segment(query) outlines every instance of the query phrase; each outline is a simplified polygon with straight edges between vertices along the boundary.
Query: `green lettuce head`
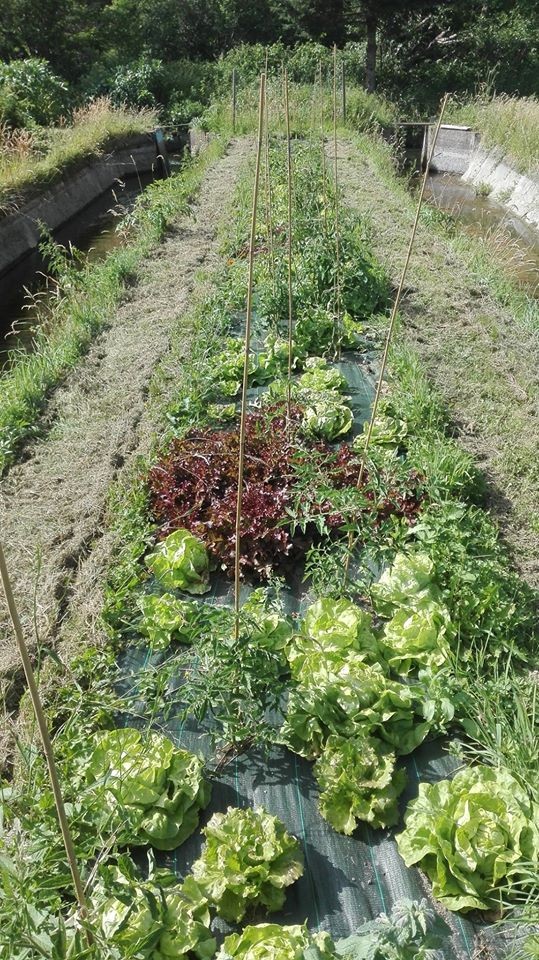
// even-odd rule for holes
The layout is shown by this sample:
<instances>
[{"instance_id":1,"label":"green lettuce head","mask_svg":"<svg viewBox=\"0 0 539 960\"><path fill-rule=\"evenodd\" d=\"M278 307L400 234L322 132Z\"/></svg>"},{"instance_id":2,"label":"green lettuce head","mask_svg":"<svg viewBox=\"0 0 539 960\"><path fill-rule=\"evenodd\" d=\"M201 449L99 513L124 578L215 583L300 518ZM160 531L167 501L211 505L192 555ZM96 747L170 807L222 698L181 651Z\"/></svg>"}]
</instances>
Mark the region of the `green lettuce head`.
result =
<instances>
[{"instance_id":1,"label":"green lettuce head","mask_svg":"<svg viewBox=\"0 0 539 960\"><path fill-rule=\"evenodd\" d=\"M314 773L321 790L319 801L320 810L325 819L338 831L347 835L353 832L359 820L366 822L377 828L397 824L399 816L397 799L406 785L406 774L404 770L395 770L395 754L391 749L377 739L359 733L350 740L336 735L329 737L320 757L314 765Z\"/></svg>"},{"instance_id":2,"label":"green lettuce head","mask_svg":"<svg viewBox=\"0 0 539 960\"><path fill-rule=\"evenodd\" d=\"M220 916L232 922L241 921L249 907L264 906L269 913L278 910L284 905L285 889L303 874L303 859L299 842L287 833L282 822L262 809L243 809L229 808L226 813L215 813L203 831L206 841L200 858L193 865L193 878L208 900L214 904Z\"/></svg>"},{"instance_id":3,"label":"green lettuce head","mask_svg":"<svg viewBox=\"0 0 539 960\"><path fill-rule=\"evenodd\" d=\"M434 671L444 665L449 655L449 646L446 636L450 624L448 612L445 607L435 601L426 600L415 608L402 608L397 610L390 621L386 624L381 642L385 659L392 670L401 675L407 675L412 671L427 669Z\"/></svg>"},{"instance_id":4,"label":"green lettuce head","mask_svg":"<svg viewBox=\"0 0 539 960\"><path fill-rule=\"evenodd\" d=\"M372 619L370 615L347 599L336 599L324 598L317 601L307 609L301 627L301 632L292 638L288 651L288 658L292 674L295 679L301 680L303 667L307 675L312 655L323 654L336 663L342 662L352 650L367 662L376 662L381 659L380 648L372 630Z\"/></svg>"},{"instance_id":5,"label":"green lettuce head","mask_svg":"<svg viewBox=\"0 0 539 960\"><path fill-rule=\"evenodd\" d=\"M216 960L330 960L335 957L334 946L329 935L324 932L311 935L305 925L284 926L266 923L256 925L246 926L242 932L226 937Z\"/></svg>"},{"instance_id":6,"label":"green lettuce head","mask_svg":"<svg viewBox=\"0 0 539 960\"><path fill-rule=\"evenodd\" d=\"M199 813L209 802L210 788L203 777L204 761L184 750L175 748L169 739L157 733L142 734L138 729L122 728L97 734L93 751L84 767L85 780L99 808L106 817L110 832L117 831L119 842L135 845L150 844L157 849L168 850L178 846L198 827Z\"/></svg>"},{"instance_id":7,"label":"green lettuce head","mask_svg":"<svg viewBox=\"0 0 539 960\"><path fill-rule=\"evenodd\" d=\"M312 393L305 406L302 423L302 430L306 437L324 439L328 441L335 440L349 432L353 424L353 412L342 397L334 391L328 391L320 394Z\"/></svg>"},{"instance_id":8,"label":"green lettuce head","mask_svg":"<svg viewBox=\"0 0 539 960\"><path fill-rule=\"evenodd\" d=\"M539 856L539 810L508 771L480 765L459 771L453 779L431 784L419 784L419 796L409 804L406 816L406 828L397 838L399 850L407 866L418 864L433 882L433 895L451 910L491 909L499 906L499 890L523 878L523 863L537 863Z\"/></svg>"},{"instance_id":9,"label":"green lettuce head","mask_svg":"<svg viewBox=\"0 0 539 960\"><path fill-rule=\"evenodd\" d=\"M183 960L193 956L201 960L210 960L216 950L216 943L209 930L210 916L207 903L189 881L181 886L173 874L163 870L151 871L147 880L140 879L130 858L120 857L117 866L105 867L101 872L101 879L92 892L92 904L95 908L99 925L106 941L121 950L121 956L134 956L146 960L160 960L165 957Z\"/></svg>"},{"instance_id":10,"label":"green lettuce head","mask_svg":"<svg viewBox=\"0 0 539 960\"><path fill-rule=\"evenodd\" d=\"M165 588L182 590L192 594L203 594L209 590L209 561L206 549L202 541L184 529L179 529L170 534L165 540L158 544L155 550L146 557L146 563L153 573Z\"/></svg>"},{"instance_id":11,"label":"green lettuce head","mask_svg":"<svg viewBox=\"0 0 539 960\"><path fill-rule=\"evenodd\" d=\"M166 649L173 640L186 644L191 644L196 637L196 625L199 621L201 606L194 601L182 600L170 593L160 595L150 594L143 595L137 600L142 616L139 626L140 632L147 637L150 648L155 651Z\"/></svg>"},{"instance_id":12,"label":"green lettuce head","mask_svg":"<svg viewBox=\"0 0 539 960\"><path fill-rule=\"evenodd\" d=\"M428 555L420 552L412 553L401 552L396 555L392 565L383 572L379 580L371 586L371 593L376 611L383 616L392 616L395 611L400 608L415 609L428 601L440 602L440 592L434 581L434 564Z\"/></svg>"}]
</instances>

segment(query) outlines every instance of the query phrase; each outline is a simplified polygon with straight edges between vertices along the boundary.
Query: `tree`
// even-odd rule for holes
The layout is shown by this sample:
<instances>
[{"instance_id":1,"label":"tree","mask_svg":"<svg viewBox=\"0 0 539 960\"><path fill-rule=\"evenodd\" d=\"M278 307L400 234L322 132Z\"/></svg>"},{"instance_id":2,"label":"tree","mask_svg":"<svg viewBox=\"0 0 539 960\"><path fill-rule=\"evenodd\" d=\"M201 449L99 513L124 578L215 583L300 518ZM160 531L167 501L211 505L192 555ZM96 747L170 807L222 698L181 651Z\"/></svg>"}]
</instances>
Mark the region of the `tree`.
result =
<instances>
[{"instance_id":1,"label":"tree","mask_svg":"<svg viewBox=\"0 0 539 960\"><path fill-rule=\"evenodd\" d=\"M360 25L363 25L366 37L366 68L365 72L366 86L368 92L374 92L376 87L377 37L377 32L380 24L390 24L393 18L405 16L426 8L434 9L450 0L357 0L353 0L349 9L352 19L357 19Z\"/></svg>"}]
</instances>

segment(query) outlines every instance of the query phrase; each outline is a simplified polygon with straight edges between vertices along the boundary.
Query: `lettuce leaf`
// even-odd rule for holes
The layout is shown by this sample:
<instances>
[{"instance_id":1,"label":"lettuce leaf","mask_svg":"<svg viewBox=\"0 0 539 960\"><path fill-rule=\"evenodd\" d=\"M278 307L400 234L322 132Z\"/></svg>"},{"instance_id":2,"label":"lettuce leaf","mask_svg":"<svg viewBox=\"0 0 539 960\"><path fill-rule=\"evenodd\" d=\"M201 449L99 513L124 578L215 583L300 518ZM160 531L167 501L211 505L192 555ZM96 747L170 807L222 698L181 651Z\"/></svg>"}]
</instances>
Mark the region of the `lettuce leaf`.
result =
<instances>
[{"instance_id":1,"label":"lettuce leaf","mask_svg":"<svg viewBox=\"0 0 539 960\"><path fill-rule=\"evenodd\" d=\"M349 740L334 734L329 737L319 758L314 765L314 773L321 790L319 804L322 815L336 830L347 835L351 834L359 821L364 821L375 827L387 827L397 823L399 816L397 799L407 783L404 769L395 770L395 753L377 739L359 734Z\"/></svg>"},{"instance_id":2,"label":"lettuce leaf","mask_svg":"<svg viewBox=\"0 0 539 960\"><path fill-rule=\"evenodd\" d=\"M313 393L306 403L303 416L302 430L306 437L324 439L328 441L333 441L349 432L353 424L353 412L342 397L332 391L319 394Z\"/></svg>"},{"instance_id":3,"label":"lettuce leaf","mask_svg":"<svg viewBox=\"0 0 539 960\"><path fill-rule=\"evenodd\" d=\"M337 391L342 391L345 387L347 383L346 379L336 367L329 366L326 359L319 357L310 357L305 362L305 371L299 380L299 386L300 390L307 390L317 392Z\"/></svg>"},{"instance_id":4,"label":"lettuce leaf","mask_svg":"<svg viewBox=\"0 0 539 960\"><path fill-rule=\"evenodd\" d=\"M435 601L425 600L414 609L402 608L397 610L390 621L385 624L384 632L380 642L388 665L396 672L404 676L420 669L428 669L434 671L444 665L448 658L450 649L447 639L447 635L450 624L449 616L445 607Z\"/></svg>"},{"instance_id":5,"label":"lettuce leaf","mask_svg":"<svg viewBox=\"0 0 539 960\"><path fill-rule=\"evenodd\" d=\"M106 816L109 832L118 832L118 842L136 845L150 844L158 849L167 850L176 848L197 828L200 810L209 802L210 788L203 778L204 761L184 750L175 748L169 739L154 732L146 734L130 727L98 733L93 751L83 766L84 777L92 798Z\"/></svg>"},{"instance_id":6,"label":"lettuce leaf","mask_svg":"<svg viewBox=\"0 0 539 960\"><path fill-rule=\"evenodd\" d=\"M210 960L216 950L216 942L209 931L210 917L207 903L191 883L179 884L175 875L164 870L152 870L145 881L139 876L133 863L128 857L120 857L117 865L101 868L99 881L92 891L92 902L102 934L108 943L120 949L122 956L134 956L146 960L159 960L163 957L185 959L194 955L199 960Z\"/></svg>"},{"instance_id":7,"label":"lettuce leaf","mask_svg":"<svg viewBox=\"0 0 539 960\"><path fill-rule=\"evenodd\" d=\"M167 649L173 639L185 644L191 644L196 639L197 629L201 608L199 604L191 601L181 600L169 592L161 595L148 594L140 596L137 602L142 614L142 618L138 626L142 634L147 637L150 648L155 651Z\"/></svg>"},{"instance_id":8,"label":"lettuce leaf","mask_svg":"<svg viewBox=\"0 0 539 960\"><path fill-rule=\"evenodd\" d=\"M330 960L335 956L333 943L328 933L324 932L312 934L308 931L306 924L302 925L284 926L266 923L248 926L240 933L227 936L215 960Z\"/></svg>"},{"instance_id":9,"label":"lettuce leaf","mask_svg":"<svg viewBox=\"0 0 539 960\"><path fill-rule=\"evenodd\" d=\"M437 713L432 704L424 701L424 689L419 685L410 686L386 678L381 666L366 664L361 655L351 651L343 662L333 662L323 653L314 654L302 665L301 682L290 692L285 721L281 730L282 740L295 752L309 759L319 757L330 733L349 738L360 734L378 737L390 744L399 755L409 753L423 741L436 721Z\"/></svg>"},{"instance_id":10,"label":"lettuce leaf","mask_svg":"<svg viewBox=\"0 0 539 960\"><path fill-rule=\"evenodd\" d=\"M511 883L525 879L526 863L537 863L539 856L539 807L532 803L518 782L505 770L479 765L459 771L452 780L443 780L433 784L420 783L418 797L408 805L405 830L397 837L399 851L407 866L417 864L426 872L433 884L433 895L451 910L491 909L500 905L500 887L510 893Z\"/></svg>"},{"instance_id":11,"label":"lettuce leaf","mask_svg":"<svg viewBox=\"0 0 539 960\"><path fill-rule=\"evenodd\" d=\"M326 654L334 663L345 659L349 651L354 651L366 661L373 663L380 661L380 647L372 630L372 618L369 614L347 599L321 598L308 608L303 619L300 633L293 638L287 654L292 674L295 679L301 680L303 667L308 672L309 659L315 654L320 653Z\"/></svg>"},{"instance_id":12,"label":"lettuce leaf","mask_svg":"<svg viewBox=\"0 0 539 960\"><path fill-rule=\"evenodd\" d=\"M434 564L428 555L422 552L410 553L401 552L396 555L392 565L383 572L378 582L374 583L371 588L371 594L376 611L383 616L392 616L395 611L401 607L409 609L415 609L429 601L440 602L440 592L434 581Z\"/></svg>"},{"instance_id":13,"label":"lettuce leaf","mask_svg":"<svg viewBox=\"0 0 539 960\"><path fill-rule=\"evenodd\" d=\"M178 589L193 594L201 594L209 591L209 561L206 549L202 541L184 529L178 529L171 534L157 546L155 550L146 557L146 564L165 588L170 589Z\"/></svg>"},{"instance_id":14,"label":"lettuce leaf","mask_svg":"<svg viewBox=\"0 0 539 960\"><path fill-rule=\"evenodd\" d=\"M303 874L303 859L298 841L287 833L282 822L262 809L244 809L228 808L227 813L215 813L203 831L206 841L200 858L193 865L193 878L209 901L214 904L219 915L226 920L240 922L249 907L263 906L270 912L278 910L283 906L285 897L284 889Z\"/></svg>"}]
</instances>

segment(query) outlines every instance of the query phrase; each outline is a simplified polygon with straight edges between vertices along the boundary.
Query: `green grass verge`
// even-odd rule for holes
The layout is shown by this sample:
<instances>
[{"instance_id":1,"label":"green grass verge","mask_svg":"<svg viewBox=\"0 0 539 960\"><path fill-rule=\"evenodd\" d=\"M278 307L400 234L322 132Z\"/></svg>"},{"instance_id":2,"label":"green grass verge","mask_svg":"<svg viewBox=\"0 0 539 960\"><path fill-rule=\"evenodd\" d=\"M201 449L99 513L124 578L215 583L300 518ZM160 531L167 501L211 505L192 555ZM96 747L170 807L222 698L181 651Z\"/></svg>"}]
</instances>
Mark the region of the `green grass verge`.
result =
<instances>
[{"instance_id":1,"label":"green grass verge","mask_svg":"<svg viewBox=\"0 0 539 960\"><path fill-rule=\"evenodd\" d=\"M68 171L138 134L148 133L156 126L157 116L154 110L123 107L114 107L105 97L75 111L72 124L68 126L11 131L8 127L0 131L0 214L11 212L32 196L48 187Z\"/></svg>"},{"instance_id":2,"label":"green grass verge","mask_svg":"<svg viewBox=\"0 0 539 960\"><path fill-rule=\"evenodd\" d=\"M124 293L126 280L135 275L142 260L163 237L168 225L179 215L186 214L208 168L224 152L226 140L217 137L203 153L179 174L167 180L154 183L140 197L131 220L130 240L114 251L100 265L88 265L80 272L69 269L65 294L36 335L35 351L18 356L9 370L0 377L0 474L11 463L22 441L39 433L38 418L49 392L76 363L89 346L96 333L108 324L112 312Z\"/></svg>"}]
</instances>

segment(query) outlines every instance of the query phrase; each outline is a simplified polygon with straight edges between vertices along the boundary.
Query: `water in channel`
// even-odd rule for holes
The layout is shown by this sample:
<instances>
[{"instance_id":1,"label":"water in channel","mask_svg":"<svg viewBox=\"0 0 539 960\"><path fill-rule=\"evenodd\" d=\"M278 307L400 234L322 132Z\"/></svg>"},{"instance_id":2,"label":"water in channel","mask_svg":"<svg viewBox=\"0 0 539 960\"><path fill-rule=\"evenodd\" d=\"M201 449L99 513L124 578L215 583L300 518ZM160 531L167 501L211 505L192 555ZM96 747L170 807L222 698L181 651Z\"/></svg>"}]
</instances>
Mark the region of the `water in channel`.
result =
<instances>
[{"instance_id":1,"label":"water in channel","mask_svg":"<svg viewBox=\"0 0 539 960\"><path fill-rule=\"evenodd\" d=\"M53 234L55 241L69 248L70 243L86 255L87 262L97 262L103 260L110 252L125 241L120 227L124 218L133 208L136 198L156 177L157 173L149 171L116 182L98 198ZM5 369L21 351L27 352L32 350L36 328L46 314L42 306L56 297L55 284L47 279L45 263L37 250L27 256L20 266L13 271L11 287L7 294L0 298L0 369ZM172 169L177 169L181 162L179 157L172 157Z\"/></svg>"},{"instance_id":2,"label":"water in channel","mask_svg":"<svg viewBox=\"0 0 539 960\"><path fill-rule=\"evenodd\" d=\"M431 204L449 214L472 234L484 242L494 259L500 263L529 295L539 298L539 231L519 217L504 205L488 195L484 195L473 185L454 174L436 173L429 176L425 197Z\"/></svg>"}]
</instances>

